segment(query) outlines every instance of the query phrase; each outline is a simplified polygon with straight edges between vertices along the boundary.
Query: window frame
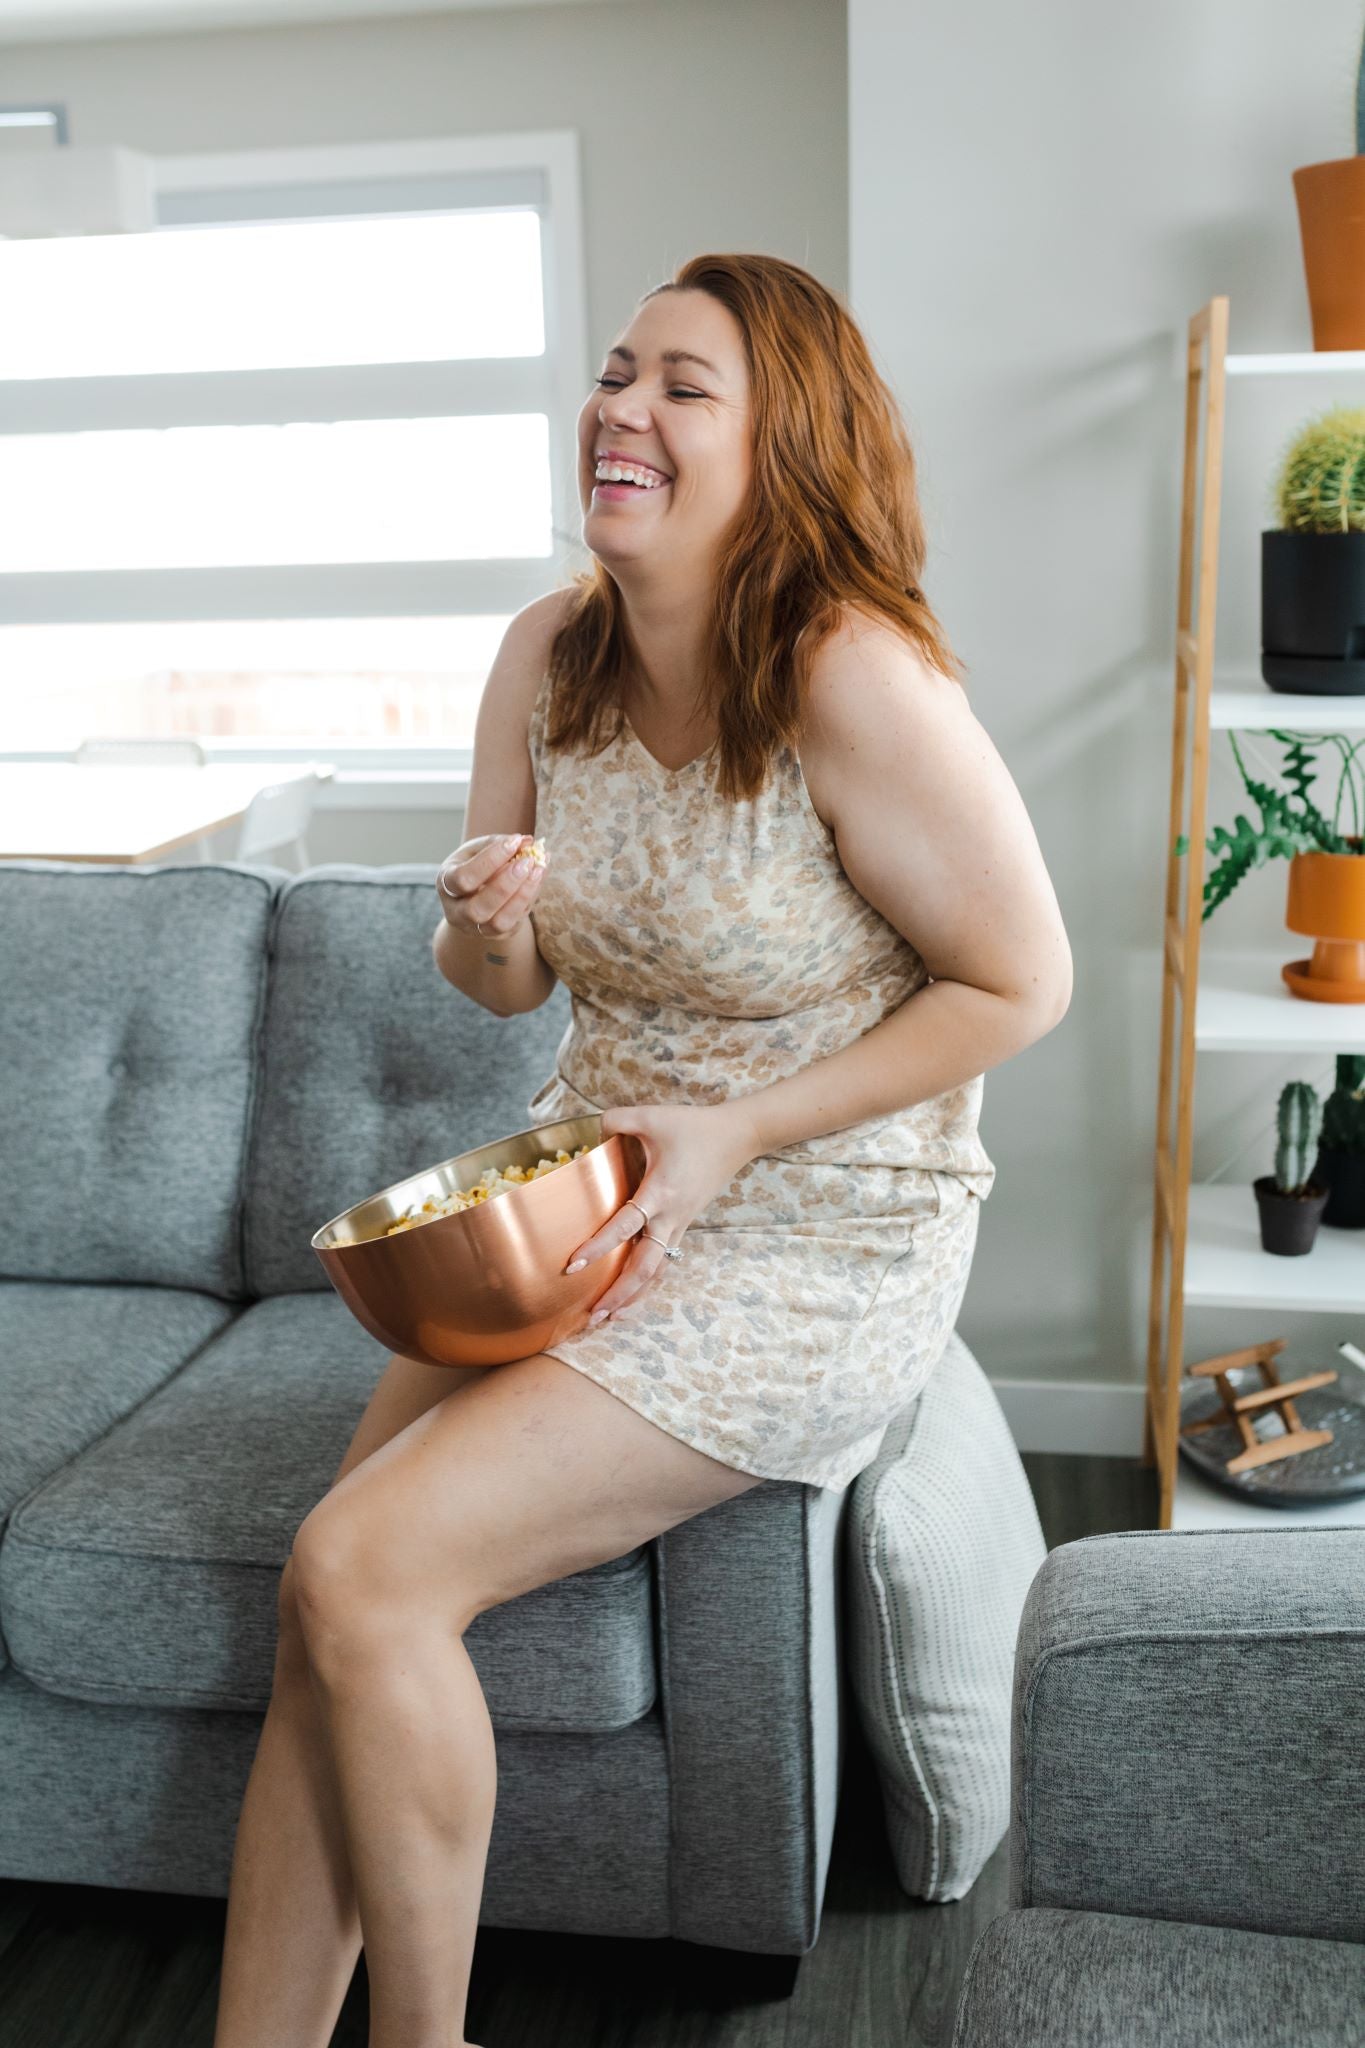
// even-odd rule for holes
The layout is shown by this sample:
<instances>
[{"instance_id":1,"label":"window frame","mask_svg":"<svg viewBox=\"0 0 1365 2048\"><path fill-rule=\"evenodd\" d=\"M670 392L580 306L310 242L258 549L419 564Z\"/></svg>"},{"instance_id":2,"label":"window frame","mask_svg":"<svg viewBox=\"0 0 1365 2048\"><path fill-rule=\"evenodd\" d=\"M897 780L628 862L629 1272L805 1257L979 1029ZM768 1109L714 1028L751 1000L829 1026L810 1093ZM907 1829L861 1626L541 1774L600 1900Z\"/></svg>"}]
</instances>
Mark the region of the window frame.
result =
<instances>
[{"instance_id":1,"label":"window frame","mask_svg":"<svg viewBox=\"0 0 1365 2048\"><path fill-rule=\"evenodd\" d=\"M20 572L0 572L0 624L513 614L590 560L575 536L580 522L574 424L587 389L588 357L579 139L575 129L153 156L156 196L178 199L183 219L162 223L168 232L188 218L228 220L222 195L239 195L248 220L252 190L297 184L373 186L377 203L345 213L431 210L383 203L383 182L466 178L485 192L469 206L527 205L526 190L539 180L545 353L532 357L0 381L0 436L118 428L543 411L549 416L552 554L544 558ZM473 748L313 741L293 747L264 740L204 740L209 756L218 761L325 757L348 769L383 768L389 789L431 774L467 781ZM22 749L0 753L4 759L67 758L65 751ZM275 218L339 217L320 211ZM196 194L213 210L196 216Z\"/></svg>"}]
</instances>

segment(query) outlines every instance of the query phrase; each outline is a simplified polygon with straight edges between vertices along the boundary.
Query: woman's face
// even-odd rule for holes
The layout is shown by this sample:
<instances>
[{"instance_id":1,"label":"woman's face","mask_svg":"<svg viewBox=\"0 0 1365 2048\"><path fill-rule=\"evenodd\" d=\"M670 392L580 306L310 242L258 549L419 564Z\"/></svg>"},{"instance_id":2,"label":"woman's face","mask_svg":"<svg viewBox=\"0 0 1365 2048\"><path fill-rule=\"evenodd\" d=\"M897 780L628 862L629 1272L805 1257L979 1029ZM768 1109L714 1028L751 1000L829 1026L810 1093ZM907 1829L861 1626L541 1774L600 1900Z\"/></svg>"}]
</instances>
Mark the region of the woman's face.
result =
<instances>
[{"instance_id":1,"label":"woman's face","mask_svg":"<svg viewBox=\"0 0 1365 2048\"><path fill-rule=\"evenodd\" d=\"M703 569L748 496L752 466L747 374L739 325L728 309L706 291L666 291L646 301L602 361L600 380L579 414L579 471L584 543L609 568L693 563ZM614 450L618 461L638 463L668 479L651 487L614 486L597 482L599 454ZM680 350L684 359L665 359Z\"/></svg>"}]
</instances>

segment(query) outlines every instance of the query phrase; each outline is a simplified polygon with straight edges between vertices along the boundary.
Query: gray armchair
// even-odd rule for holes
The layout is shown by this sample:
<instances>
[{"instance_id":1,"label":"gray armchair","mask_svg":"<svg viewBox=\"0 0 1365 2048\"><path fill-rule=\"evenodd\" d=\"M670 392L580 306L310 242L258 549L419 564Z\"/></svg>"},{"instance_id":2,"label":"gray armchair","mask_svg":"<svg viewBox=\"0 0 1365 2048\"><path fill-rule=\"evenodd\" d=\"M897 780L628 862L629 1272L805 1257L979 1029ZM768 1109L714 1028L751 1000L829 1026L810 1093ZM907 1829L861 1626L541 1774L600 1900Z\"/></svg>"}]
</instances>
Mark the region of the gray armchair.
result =
<instances>
[{"instance_id":1,"label":"gray armchair","mask_svg":"<svg viewBox=\"0 0 1365 2048\"><path fill-rule=\"evenodd\" d=\"M968 1961L952 2048L1358 2048L1365 2043L1365 1528L1270 1527L1255 1530L1135 1531L1074 1541L1051 1551L1028 1591L1017 1644L1012 1712L1010 1910L985 1927Z\"/></svg>"}]
</instances>

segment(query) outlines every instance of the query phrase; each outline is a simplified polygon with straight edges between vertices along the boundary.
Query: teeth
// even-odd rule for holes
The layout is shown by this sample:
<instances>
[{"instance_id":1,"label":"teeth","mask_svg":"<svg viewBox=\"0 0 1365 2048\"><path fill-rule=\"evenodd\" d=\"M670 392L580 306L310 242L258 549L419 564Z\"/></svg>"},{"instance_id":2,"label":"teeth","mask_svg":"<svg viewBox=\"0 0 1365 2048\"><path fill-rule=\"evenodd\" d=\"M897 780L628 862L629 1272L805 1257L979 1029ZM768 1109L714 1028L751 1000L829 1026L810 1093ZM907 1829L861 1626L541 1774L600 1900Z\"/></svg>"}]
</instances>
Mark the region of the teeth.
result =
<instances>
[{"instance_id":1,"label":"teeth","mask_svg":"<svg viewBox=\"0 0 1365 2048\"><path fill-rule=\"evenodd\" d=\"M647 489L656 488L666 480L651 472L628 465L609 462L599 462L596 467L595 476L598 481L631 481Z\"/></svg>"}]
</instances>

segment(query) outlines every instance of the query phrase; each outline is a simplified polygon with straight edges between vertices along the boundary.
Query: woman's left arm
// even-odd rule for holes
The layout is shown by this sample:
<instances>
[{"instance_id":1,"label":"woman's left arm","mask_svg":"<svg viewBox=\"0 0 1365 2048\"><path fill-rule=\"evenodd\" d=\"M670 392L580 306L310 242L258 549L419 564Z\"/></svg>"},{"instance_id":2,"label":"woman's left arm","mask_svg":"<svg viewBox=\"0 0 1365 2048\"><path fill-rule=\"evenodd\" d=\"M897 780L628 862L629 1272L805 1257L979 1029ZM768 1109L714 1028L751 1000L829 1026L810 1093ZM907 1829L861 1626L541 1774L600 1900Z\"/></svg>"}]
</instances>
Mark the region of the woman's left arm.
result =
<instances>
[{"instance_id":1,"label":"woman's left arm","mask_svg":"<svg viewBox=\"0 0 1365 2048\"><path fill-rule=\"evenodd\" d=\"M1006 1060L1046 1034L1065 1015L1072 989L1072 959L1059 908L1028 813L1011 776L957 683L929 666L889 629L869 626L827 641L812 667L806 748L820 764L819 784L842 864L854 886L921 954L932 980L858 1040L736 1101L750 1120L755 1154L905 1108L953 1088Z\"/></svg>"}]
</instances>

